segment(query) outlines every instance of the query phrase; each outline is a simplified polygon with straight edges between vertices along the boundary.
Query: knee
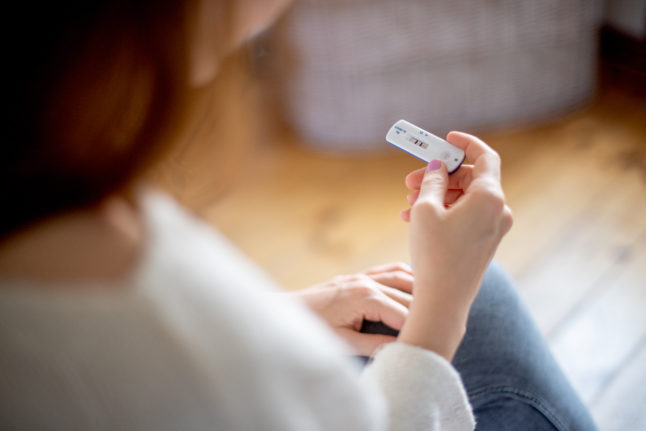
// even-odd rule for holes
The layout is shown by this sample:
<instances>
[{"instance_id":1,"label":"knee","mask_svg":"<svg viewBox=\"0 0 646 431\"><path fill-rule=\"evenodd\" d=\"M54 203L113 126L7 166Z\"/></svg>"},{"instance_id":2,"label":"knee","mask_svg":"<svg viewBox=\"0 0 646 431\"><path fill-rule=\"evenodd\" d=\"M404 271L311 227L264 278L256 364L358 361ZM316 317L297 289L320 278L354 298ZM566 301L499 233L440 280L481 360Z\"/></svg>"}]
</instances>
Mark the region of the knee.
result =
<instances>
[{"instance_id":1,"label":"knee","mask_svg":"<svg viewBox=\"0 0 646 431\"><path fill-rule=\"evenodd\" d=\"M516 288L510 276L498 262L493 261L487 270L483 279L482 284L472 307L471 315L476 316L480 314L496 314L499 312L509 313L522 308L520 299Z\"/></svg>"}]
</instances>

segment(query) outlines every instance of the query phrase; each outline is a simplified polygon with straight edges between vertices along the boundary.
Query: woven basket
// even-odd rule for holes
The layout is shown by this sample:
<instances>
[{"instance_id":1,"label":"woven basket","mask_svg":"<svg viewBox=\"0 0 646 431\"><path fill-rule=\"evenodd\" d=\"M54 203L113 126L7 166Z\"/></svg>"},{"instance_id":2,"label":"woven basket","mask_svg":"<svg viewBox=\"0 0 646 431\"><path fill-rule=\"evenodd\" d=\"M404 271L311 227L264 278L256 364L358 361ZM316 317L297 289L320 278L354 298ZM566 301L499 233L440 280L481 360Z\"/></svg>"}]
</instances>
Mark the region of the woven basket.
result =
<instances>
[{"instance_id":1,"label":"woven basket","mask_svg":"<svg viewBox=\"0 0 646 431\"><path fill-rule=\"evenodd\" d=\"M470 130L533 122L561 113L585 102L595 89L597 38L601 9L600 0L326 0L300 0L270 35L270 58L286 120L311 144L322 150L351 151L380 148L386 131L397 119L404 118L441 135L451 129Z\"/></svg>"}]
</instances>

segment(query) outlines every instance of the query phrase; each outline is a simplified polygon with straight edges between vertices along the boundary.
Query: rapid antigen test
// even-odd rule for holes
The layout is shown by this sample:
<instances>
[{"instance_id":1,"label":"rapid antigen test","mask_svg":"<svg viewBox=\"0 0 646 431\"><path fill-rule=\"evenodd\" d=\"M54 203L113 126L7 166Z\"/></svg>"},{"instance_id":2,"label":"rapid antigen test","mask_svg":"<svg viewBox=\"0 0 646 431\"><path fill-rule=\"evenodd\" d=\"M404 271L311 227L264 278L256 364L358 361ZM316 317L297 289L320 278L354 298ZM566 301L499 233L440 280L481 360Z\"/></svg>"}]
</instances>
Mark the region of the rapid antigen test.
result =
<instances>
[{"instance_id":1,"label":"rapid antigen test","mask_svg":"<svg viewBox=\"0 0 646 431\"><path fill-rule=\"evenodd\" d=\"M442 160L446 165L449 173L455 172L465 160L465 152L442 139L404 120L399 120L391 127L386 136L386 141L391 144L399 148L428 163L432 160Z\"/></svg>"}]
</instances>

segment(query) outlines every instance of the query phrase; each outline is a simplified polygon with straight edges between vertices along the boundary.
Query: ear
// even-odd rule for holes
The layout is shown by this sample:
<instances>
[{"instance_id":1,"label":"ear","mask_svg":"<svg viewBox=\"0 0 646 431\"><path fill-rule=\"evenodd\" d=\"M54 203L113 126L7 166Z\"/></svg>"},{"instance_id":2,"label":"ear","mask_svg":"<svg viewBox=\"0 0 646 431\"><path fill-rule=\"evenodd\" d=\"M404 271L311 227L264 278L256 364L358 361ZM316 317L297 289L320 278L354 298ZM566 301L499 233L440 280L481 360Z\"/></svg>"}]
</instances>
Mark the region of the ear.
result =
<instances>
[{"instance_id":1,"label":"ear","mask_svg":"<svg viewBox=\"0 0 646 431\"><path fill-rule=\"evenodd\" d=\"M198 0L188 15L187 25L188 35L187 40L188 44L189 78L191 86L196 87L204 86L214 79L218 71L224 36L230 36L224 34L222 23L226 18L224 11L219 2L208 0Z\"/></svg>"}]
</instances>

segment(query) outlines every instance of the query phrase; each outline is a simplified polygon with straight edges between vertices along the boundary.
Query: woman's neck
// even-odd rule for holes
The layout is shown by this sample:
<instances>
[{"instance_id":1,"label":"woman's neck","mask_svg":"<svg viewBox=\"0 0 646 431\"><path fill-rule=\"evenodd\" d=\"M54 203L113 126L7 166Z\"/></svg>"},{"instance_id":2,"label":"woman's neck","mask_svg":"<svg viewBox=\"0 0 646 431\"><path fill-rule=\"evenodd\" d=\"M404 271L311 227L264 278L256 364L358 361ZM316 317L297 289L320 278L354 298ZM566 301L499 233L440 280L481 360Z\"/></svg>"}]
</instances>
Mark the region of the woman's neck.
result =
<instances>
[{"instance_id":1,"label":"woman's neck","mask_svg":"<svg viewBox=\"0 0 646 431\"><path fill-rule=\"evenodd\" d=\"M123 279L134 269L143 250L146 238L145 225L141 212L135 203L122 196L113 196L96 207L70 212L50 219L16 234L0 244L0 278L26 280L46 284L64 285L68 283L97 282L115 282Z\"/></svg>"}]
</instances>

